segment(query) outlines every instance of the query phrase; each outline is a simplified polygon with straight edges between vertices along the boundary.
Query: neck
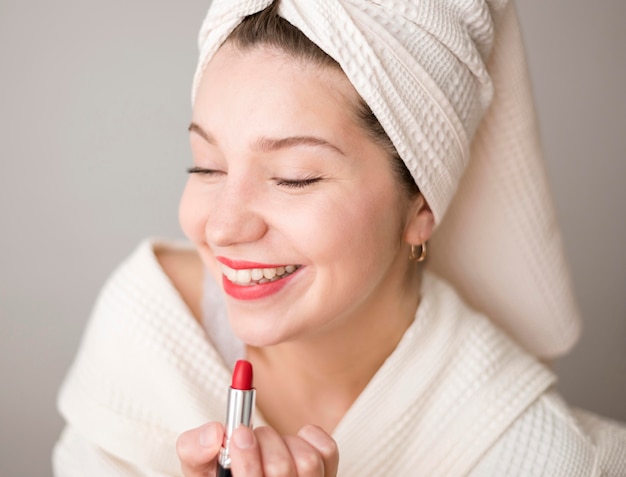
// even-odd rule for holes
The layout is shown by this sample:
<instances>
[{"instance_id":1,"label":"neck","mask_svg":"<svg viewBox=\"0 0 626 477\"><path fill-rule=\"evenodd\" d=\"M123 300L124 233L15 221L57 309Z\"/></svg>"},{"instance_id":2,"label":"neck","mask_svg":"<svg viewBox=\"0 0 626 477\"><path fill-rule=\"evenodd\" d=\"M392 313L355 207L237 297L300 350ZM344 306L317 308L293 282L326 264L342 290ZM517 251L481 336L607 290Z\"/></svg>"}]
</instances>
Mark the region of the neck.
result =
<instances>
[{"instance_id":1,"label":"neck","mask_svg":"<svg viewBox=\"0 0 626 477\"><path fill-rule=\"evenodd\" d=\"M259 407L270 425L282 433L293 434L304 424L318 424L328 432L332 432L343 416L396 347L406 330L412 322L419 302L419 274L415 274L413 281L417 280L400 299L390 304L365 303L363 309L369 310L357 319L345 320L342 325L315 335L263 348L248 347L248 357L254 365L258 392L257 397Z\"/></svg>"}]
</instances>

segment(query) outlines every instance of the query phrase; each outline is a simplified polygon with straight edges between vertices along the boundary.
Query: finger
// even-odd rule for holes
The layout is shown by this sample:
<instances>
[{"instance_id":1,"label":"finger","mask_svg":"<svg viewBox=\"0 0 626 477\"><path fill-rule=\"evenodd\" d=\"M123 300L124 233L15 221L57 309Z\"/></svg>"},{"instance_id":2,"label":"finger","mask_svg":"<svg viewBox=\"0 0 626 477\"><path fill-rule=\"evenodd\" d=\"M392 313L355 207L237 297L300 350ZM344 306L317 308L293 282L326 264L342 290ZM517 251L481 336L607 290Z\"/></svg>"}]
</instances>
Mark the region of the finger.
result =
<instances>
[{"instance_id":1,"label":"finger","mask_svg":"<svg viewBox=\"0 0 626 477\"><path fill-rule=\"evenodd\" d=\"M263 472L260 449L254 432L250 429L244 426L240 426L234 430L231 437L230 446L231 470L233 475L249 477L263 477Z\"/></svg>"},{"instance_id":2,"label":"finger","mask_svg":"<svg viewBox=\"0 0 626 477\"><path fill-rule=\"evenodd\" d=\"M185 432L179 436L176 445L176 449L181 465L182 470L185 477L195 477L204 476L215 472L216 466L216 461L223 439L224 429L222 425L216 422L212 422L199 427Z\"/></svg>"},{"instance_id":3,"label":"finger","mask_svg":"<svg viewBox=\"0 0 626 477\"><path fill-rule=\"evenodd\" d=\"M262 427L256 428L253 433L250 429L240 427L233 432L231 452L231 464L233 475L244 475L248 477L295 477L295 467L287 446L280 435L270 427Z\"/></svg>"},{"instance_id":4,"label":"finger","mask_svg":"<svg viewBox=\"0 0 626 477\"><path fill-rule=\"evenodd\" d=\"M294 436L286 436L284 439L294 462L298 477L325 477L325 466L324 461L319 451L313 446L302 438Z\"/></svg>"},{"instance_id":5,"label":"finger","mask_svg":"<svg viewBox=\"0 0 626 477\"><path fill-rule=\"evenodd\" d=\"M289 477L296 476L296 467L288 447L284 439L273 429L269 427L260 427L255 430L261 453L261 458L265 475L269 477Z\"/></svg>"},{"instance_id":6,"label":"finger","mask_svg":"<svg viewBox=\"0 0 626 477\"><path fill-rule=\"evenodd\" d=\"M339 455L338 447L336 442L331 436L318 426L311 425L307 425L300 430L297 435L316 449L319 453L324 463L324 477L335 477L338 471Z\"/></svg>"}]
</instances>

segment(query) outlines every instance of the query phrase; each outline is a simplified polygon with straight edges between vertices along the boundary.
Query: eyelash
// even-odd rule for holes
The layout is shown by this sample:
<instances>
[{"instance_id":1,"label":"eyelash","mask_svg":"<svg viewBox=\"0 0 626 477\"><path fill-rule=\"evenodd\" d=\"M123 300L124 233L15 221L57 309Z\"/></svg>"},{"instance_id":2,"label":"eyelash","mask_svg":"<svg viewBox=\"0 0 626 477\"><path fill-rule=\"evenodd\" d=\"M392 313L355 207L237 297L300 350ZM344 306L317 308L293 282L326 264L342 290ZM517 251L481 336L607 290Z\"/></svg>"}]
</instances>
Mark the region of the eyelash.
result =
<instances>
[{"instance_id":1,"label":"eyelash","mask_svg":"<svg viewBox=\"0 0 626 477\"><path fill-rule=\"evenodd\" d=\"M281 179L276 179L277 185L295 189L302 188L306 187L322 180L322 177L314 177L306 179L299 180ZM191 167L186 170L190 174L194 174L211 175L220 173L220 171L209 169L197 167Z\"/></svg>"},{"instance_id":2,"label":"eyelash","mask_svg":"<svg viewBox=\"0 0 626 477\"><path fill-rule=\"evenodd\" d=\"M220 171L209 169L197 167L189 167L191 168L187 168L187 173L192 174L197 174L210 175L219 173Z\"/></svg>"},{"instance_id":3,"label":"eyelash","mask_svg":"<svg viewBox=\"0 0 626 477\"><path fill-rule=\"evenodd\" d=\"M323 179L320 177L313 177L313 178L298 180L279 179L277 182L278 185L296 189L299 188L304 188L308 186L318 182Z\"/></svg>"}]
</instances>

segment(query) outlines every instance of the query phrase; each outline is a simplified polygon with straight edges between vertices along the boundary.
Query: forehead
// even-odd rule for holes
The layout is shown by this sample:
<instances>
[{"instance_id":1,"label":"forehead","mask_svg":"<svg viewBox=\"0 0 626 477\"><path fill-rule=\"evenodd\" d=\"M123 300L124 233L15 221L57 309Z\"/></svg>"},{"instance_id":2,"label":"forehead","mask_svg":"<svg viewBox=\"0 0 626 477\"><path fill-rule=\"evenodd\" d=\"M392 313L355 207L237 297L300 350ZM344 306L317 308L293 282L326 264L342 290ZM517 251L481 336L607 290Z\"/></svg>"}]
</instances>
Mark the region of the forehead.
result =
<instances>
[{"instance_id":1,"label":"forehead","mask_svg":"<svg viewBox=\"0 0 626 477\"><path fill-rule=\"evenodd\" d=\"M356 91L340 68L326 65L322 66L300 58L296 58L282 50L262 45L243 50L226 43L218 51L207 65L202 75L194 105L194 120L214 122L218 120L224 122L236 116L251 121L263 121L272 124L292 125L296 127L328 127L341 129L345 133L357 126L356 110L360 100Z\"/></svg>"}]
</instances>

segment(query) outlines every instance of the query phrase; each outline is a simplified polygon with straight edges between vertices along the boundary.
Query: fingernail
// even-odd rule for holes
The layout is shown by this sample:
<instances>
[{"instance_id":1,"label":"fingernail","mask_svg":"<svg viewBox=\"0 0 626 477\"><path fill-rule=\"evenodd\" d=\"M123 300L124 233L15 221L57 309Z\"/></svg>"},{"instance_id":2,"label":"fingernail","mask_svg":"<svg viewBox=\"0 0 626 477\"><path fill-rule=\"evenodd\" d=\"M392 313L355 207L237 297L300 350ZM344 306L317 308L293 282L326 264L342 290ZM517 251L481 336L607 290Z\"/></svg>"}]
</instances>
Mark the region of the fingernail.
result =
<instances>
[{"instance_id":1,"label":"fingernail","mask_svg":"<svg viewBox=\"0 0 626 477\"><path fill-rule=\"evenodd\" d=\"M220 438L216 424L210 423L203 428L200 434L200 445L203 447L210 448L218 446Z\"/></svg>"},{"instance_id":2,"label":"fingernail","mask_svg":"<svg viewBox=\"0 0 626 477\"><path fill-rule=\"evenodd\" d=\"M316 426L307 425L300 430L297 435L305 440L311 444L318 449L323 449L328 447L329 441L329 436L322 430Z\"/></svg>"},{"instance_id":3,"label":"fingernail","mask_svg":"<svg viewBox=\"0 0 626 477\"><path fill-rule=\"evenodd\" d=\"M248 428L244 426L239 426L233 433L232 439L235 446L241 449L247 449L253 446L254 440L252 431Z\"/></svg>"}]
</instances>

